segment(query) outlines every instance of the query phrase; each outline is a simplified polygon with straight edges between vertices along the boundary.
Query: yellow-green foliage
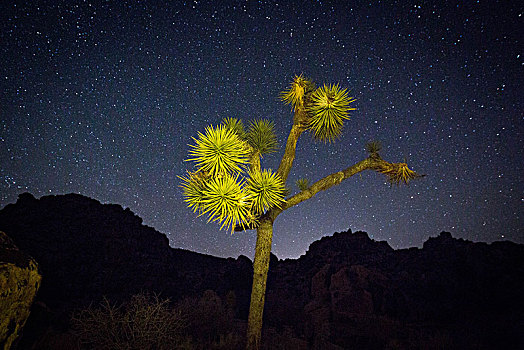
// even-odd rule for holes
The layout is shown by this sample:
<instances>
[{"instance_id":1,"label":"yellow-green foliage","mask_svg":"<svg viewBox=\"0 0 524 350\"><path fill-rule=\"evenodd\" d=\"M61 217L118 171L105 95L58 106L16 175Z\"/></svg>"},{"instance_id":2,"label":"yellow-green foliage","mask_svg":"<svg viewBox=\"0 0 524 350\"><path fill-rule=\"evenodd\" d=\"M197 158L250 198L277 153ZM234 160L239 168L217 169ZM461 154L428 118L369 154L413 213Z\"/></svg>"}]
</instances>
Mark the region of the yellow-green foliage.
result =
<instances>
[{"instance_id":1,"label":"yellow-green foliage","mask_svg":"<svg viewBox=\"0 0 524 350\"><path fill-rule=\"evenodd\" d=\"M254 221L258 215L272 207L279 207L284 201L284 195L285 189L284 185L278 176L270 170L250 171L246 180L238 174L232 175L226 173L215 177L206 176L202 173L190 173L185 177L180 177L185 201L192 210L200 215L208 215L210 221L215 221L221 223L221 228L228 227L233 231L236 226L246 227Z\"/></svg>"},{"instance_id":2,"label":"yellow-green foliage","mask_svg":"<svg viewBox=\"0 0 524 350\"><path fill-rule=\"evenodd\" d=\"M244 139L245 137L245 131L244 126L242 121L236 118L235 118L227 117L229 118L225 118L222 122L222 125L226 128L232 130L240 139Z\"/></svg>"},{"instance_id":3,"label":"yellow-green foliage","mask_svg":"<svg viewBox=\"0 0 524 350\"><path fill-rule=\"evenodd\" d=\"M210 221L216 221L221 223L221 228L228 227L233 231L236 225L246 225L252 216L250 213L250 208L249 195L244 187L243 179L239 179L239 174L231 175L226 173L216 176L200 177L192 172L186 177L180 177L185 201L189 208L201 215L207 214Z\"/></svg>"},{"instance_id":4,"label":"yellow-green foliage","mask_svg":"<svg viewBox=\"0 0 524 350\"><path fill-rule=\"evenodd\" d=\"M217 221L222 228L226 227L232 231L237 227L245 228L254 226L258 216L273 207L280 207L284 200L284 185L279 176L269 170L260 170L260 154L274 152L276 145L276 137L273 131L273 124L267 120L256 120L252 122L247 133L243 133L243 123L234 118L226 118L221 125L215 128L211 126L206 128L205 134L199 133L198 139L193 138L197 145L190 145L190 161L195 161L196 169L188 172L186 176L180 176L184 199L189 208L200 215L207 214L209 221ZM250 162L256 162L251 164L251 171L246 165Z\"/></svg>"},{"instance_id":5,"label":"yellow-green foliage","mask_svg":"<svg viewBox=\"0 0 524 350\"><path fill-rule=\"evenodd\" d=\"M309 179L305 178L301 178L296 181L296 185L299 189L301 191L307 190L308 189L310 185L309 183Z\"/></svg>"},{"instance_id":6,"label":"yellow-green foliage","mask_svg":"<svg viewBox=\"0 0 524 350\"><path fill-rule=\"evenodd\" d=\"M379 141L371 141L366 144L366 151L371 154L378 154L378 152L380 152L382 148L381 142Z\"/></svg>"},{"instance_id":7,"label":"yellow-green foliage","mask_svg":"<svg viewBox=\"0 0 524 350\"><path fill-rule=\"evenodd\" d=\"M204 198L205 200L206 180L210 176L203 172L189 172L188 170L187 176L178 176L182 181L180 186L183 190L184 199L187 204L189 208L200 215L204 212L203 203Z\"/></svg>"},{"instance_id":8,"label":"yellow-green foliage","mask_svg":"<svg viewBox=\"0 0 524 350\"><path fill-rule=\"evenodd\" d=\"M253 213L256 215L260 215L272 207L276 207L280 208L284 200L285 186L278 176L270 170L264 170L262 171L250 172L247 181L247 189L250 196L250 200Z\"/></svg>"},{"instance_id":9,"label":"yellow-green foliage","mask_svg":"<svg viewBox=\"0 0 524 350\"><path fill-rule=\"evenodd\" d=\"M221 229L225 226L234 229L235 225L240 224L241 225L248 222L250 216L249 205L249 195L244 186L243 180L239 179L239 175L233 176L229 174L224 174L223 176L211 178L205 183L205 188L203 192L203 197L201 201L202 208L202 214L209 214L209 221L216 221L221 222Z\"/></svg>"},{"instance_id":10,"label":"yellow-green foliage","mask_svg":"<svg viewBox=\"0 0 524 350\"><path fill-rule=\"evenodd\" d=\"M309 87L313 84L302 75L295 76L293 81L290 85L289 89L281 93L281 99L287 104L291 104L294 110L303 106L304 102L304 98Z\"/></svg>"},{"instance_id":11,"label":"yellow-green foliage","mask_svg":"<svg viewBox=\"0 0 524 350\"><path fill-rule=\"evenodd\" d=\"M346 89L342 89L336 84L334 85L325 85L319 88L312 94L310 103L308 107L308 111L310 115L309 127L314 134L314 137L319 140L333 142L341 133L344 120L349 119L348 111L356 109L349 106L356 99L348 97Z\"/></svg>"},{"instance_id":12,"label":"yellow-green foliage","mask_svg":"<svg viewBox=\"0 0 524 350\"><path fill-rule=\"evenodd\" d=\"M241 166L248 163L249 150L245 142L240 139L234 130L220 124L218 127L214 128L210 126L206 128L205 134L198 132L198 139L193 138L197 145L190 145L189 155L194 157L187 160L189 161L195 161L200 171L208 172L213 176L225 173L237 173L241 171Z\"/></svg>"},{"instance_id":13,"label":"yellow-green foliage","mask_svg":"<svg viewBox=\"0 0 524 350\"><path fill-rule=\"evenodd\" d=\"M246 135L246 140L254 150L258 151L261 154L265 154L275 152L278 144L276 136L274 132L274 123L265 119L261 119L252 121L249 127L248 132Z\"/></svg>"},{"instance_id":14,"label":"yellow-green foliage","mask_svg":"<svg viewBox=\"0 0 524 350\"><path fill-rule=\"evenodd\" d=\"M388 181L392 184L398 185L402 182L408 184L410 180L424 176L419 174L409 169L407 163L392 163L385 166L381 169L379 171L387 176L388 176Z\"/></svg>"},{"instance_id":15,"label":"yellow-green foliage","mask_svg":"<svg viewBox=\"0 0 524 350\"><path fill-rule=\"evenodd\" d=\"M18 336L26 321L29 315L31 306L41 282L41 276L38 272L37 263L30 259L27 266L21 267L11 263L6 263L0 262L0 343L4 345L4 350L10 349L11 345Z\"/></svg>"}]
</instances>

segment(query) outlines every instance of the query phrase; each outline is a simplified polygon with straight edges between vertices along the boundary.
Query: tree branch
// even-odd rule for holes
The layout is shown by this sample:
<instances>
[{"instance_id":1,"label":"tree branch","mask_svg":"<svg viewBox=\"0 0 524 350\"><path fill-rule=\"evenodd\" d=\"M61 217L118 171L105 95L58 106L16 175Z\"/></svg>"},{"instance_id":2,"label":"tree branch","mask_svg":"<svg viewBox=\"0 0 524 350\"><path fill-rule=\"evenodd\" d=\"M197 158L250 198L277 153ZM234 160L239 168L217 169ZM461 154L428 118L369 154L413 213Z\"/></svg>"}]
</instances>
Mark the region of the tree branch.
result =
<instances>
[{"instance_id":1,"label":"tree branch","mask_svg":"<svg viewBox=\"0 0 524 350\"><path fill-rule=\"evenodd\" d=\"M296 147L299 136L306 130L307 120L307 115L305 110L299 107L295 111L293 120L293 124L288 137L284 154L281 160L277 173L285 184L295 158ZM260 170L260 155L252 153L249 161L251 169L256 169ZM256 223L252 223L247 226L236 226L234 229L235 232L240 232L246 230L256 229L259 225ZM258 217L256 221L259 221L263 215ZM270 214L268 212L264 215ZM268 217L272 219L272 216Z\"/></svg>"},{"instance_id":2,"label":"tree branch","mask_svg":"<svg viewBox=\"0 0 524 350\"><path fill-rule=\"evenodd\" d=\"M396 177L397 173L393 174L391 169L399 169L404 170L408 166L404 163L390 163L382 159L378 154L374 153L367 158L341 171L329 175L319 180L313 184L307 189L298 193L286 200L286 201L281 208L275 208L271 210L270 215L273 220L283 211L315 196L318 192L326 190L359 173L365 170L373 170L385 174L389 177L390 182L398 182ZM401 179L406 183L411 179L422 176L408 169L411 173L411 177Z\"/></svg>"},{"instance_id":3,"label":"tree branch","mask_svg":"<svg viewBox=\"0 0 524 350\"><path fill-rule=\"evenodd\" d=\"M249 161L250 167L249 166L250 171L256 172L260 172L261 170L260 154L257 150L256 152L251 146L251 153L249 157Z\"/></svg>"},{"instance_id":4,"label":"tree branch","mask_svg":"<svg viewBox=\"0 0 524 350\"><path fill-rule=\"evenodd\" d=\"M370 165L370 159L367 158L341 171L329 175L312 184L309 188L294 195L285 202L281 209L283 211L300 203L311 198L319 192L326 190L335 185L337 185L344 180L364 170L369 169Z\"/></svg>"},{"instance_id":5,"label":"tree branch","mask_svg":"<svg viewBox=\"0 0 524 350\"><path fill-rule=\"evenodd\" d=\"M290 171L292 167L295 156L296 146L299 136L306 130L306 126L307 118L306 111L302 108L297 108L294 115L293 125L290 131L287 141L285 151L280 163L277 173L285 184Z\"/></svg>"},{"instance_id":6,"label":"tree branch","mask_svg":"<svg viewBox=\"0 0 524 350\"><path fill-rule=\"evenodd\" d=\"M284 211L305 201L311 198L321 191L324 191L365 170L373 170L386 175L390 183L398 184L401 182L407 183L411 180L416 178L426 176L417 173L409 169L406 163L391 163L384 160L376 153L371 153L369 157L339 172L333 173L319 180L306 189L287 199L284 203L281 208L273 208L263 215L273 221ZM244 228L239 226L235 227L235 231L241 231L245 230L256 229L258 225L254 224Z\"/></svg>"}]
</instances>

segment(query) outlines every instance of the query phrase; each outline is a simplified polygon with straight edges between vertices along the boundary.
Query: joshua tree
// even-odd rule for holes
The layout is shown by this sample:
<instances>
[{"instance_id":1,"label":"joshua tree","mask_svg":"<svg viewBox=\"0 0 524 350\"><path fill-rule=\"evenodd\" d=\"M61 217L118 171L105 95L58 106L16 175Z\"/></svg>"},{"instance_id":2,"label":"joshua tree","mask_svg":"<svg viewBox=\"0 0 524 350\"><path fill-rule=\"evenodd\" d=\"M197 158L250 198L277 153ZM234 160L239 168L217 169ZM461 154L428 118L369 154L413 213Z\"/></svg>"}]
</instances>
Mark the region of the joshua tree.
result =
<instances>
[{"instance_id":1,"label":"joshua tree","mask_svg":"<svg viewBox=\"0 0 524 350\"><path fill-rule=\"evenodd\" d=\"M310 184L306 178L297 181L298 193L292 195L285 185L294 160L297 141L303 132L310 131L315 139L325 142L334 142L341 134L344 121L349 119L349 111L356 109L350 106L356 100L348 95L347 90L335 85L327 85L317 88L313 82L300 75L295 77L288 90L281 93L281 100L293 106L294 118L281 161L276 173L269 169L261 169L260 159L262 155L276 151L277 143L272 121L261 119L252 121L246 131L240 119L226 118L220 125L207 127L204 134L199 133L189 151L190 160L196 163L194 169L181 178L185 200L189 207L200 215L206 214L210 221L216 221L233 232L251 229L257 230L252 291L248 322L247 349L259 349L261 335L266 286L273 232L273 222L283 211L311 198L320 191L324 191L365 170L372 170L385 174L391 183L400 184L421 176L408 168L407 163L391 163L382 159L379 154L381 147L377 141L366 145L368 156L359 162Z\"/></svg>"}]
</instances>

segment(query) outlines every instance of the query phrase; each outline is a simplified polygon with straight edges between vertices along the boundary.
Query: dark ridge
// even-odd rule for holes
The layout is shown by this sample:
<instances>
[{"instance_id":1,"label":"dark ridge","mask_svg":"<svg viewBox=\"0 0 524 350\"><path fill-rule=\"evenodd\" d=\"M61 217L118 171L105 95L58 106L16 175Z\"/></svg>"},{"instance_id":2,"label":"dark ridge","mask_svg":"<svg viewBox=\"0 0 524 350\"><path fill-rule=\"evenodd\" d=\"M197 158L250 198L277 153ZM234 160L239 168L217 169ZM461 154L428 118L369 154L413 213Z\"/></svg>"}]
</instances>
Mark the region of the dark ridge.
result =
<instances>
[{"instance_id":1,"label":"dark ridge","mask_svg":"<svg viewBox=\"0 0 524 350\"><path fill-rule=\"evenodd\" d=\"M311 348L411 349L426 348L464 349L473 348L523 348L522 332L524 325L524 245L509 242L477 243L455 238L448 232L429 238L421 248L394 250L385 242L374 241L364 232L341 232L312 243L306 254L297 259L278 260L276 256L271 256L264 318L266 328ZM247 317L252 277L252 262L245 256L225 259L169 247L168 240L164 234L142 224L142 220L128 209L112 204L107 204L76 194L36 198L24 192L15 203L0 209L0 231L6 232L17 246L36 260L42 270L43 280L37 299L53 316L41 321L33 320L34 328L27 327L26 334L60 324L66 330L70 311L100 301L103 295L114 301L124 300L141 291L158 292L174 301L190 296L199 297L207 290L214 290L221 298L232 290L236 298L235 318L244 325ZM37 317L38 312L33 312L28 322Z\"/></svg>"}]
</instances>

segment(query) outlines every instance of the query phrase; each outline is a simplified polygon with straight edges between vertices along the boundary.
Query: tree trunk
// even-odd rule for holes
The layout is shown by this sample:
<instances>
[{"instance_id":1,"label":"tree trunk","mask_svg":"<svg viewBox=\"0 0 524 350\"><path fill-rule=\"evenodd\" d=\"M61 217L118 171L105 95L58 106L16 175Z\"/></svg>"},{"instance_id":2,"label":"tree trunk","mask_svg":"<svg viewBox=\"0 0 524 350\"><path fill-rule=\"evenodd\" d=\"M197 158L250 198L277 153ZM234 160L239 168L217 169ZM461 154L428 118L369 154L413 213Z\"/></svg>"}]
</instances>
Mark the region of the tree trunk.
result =
<instances>
[{"instance_id":1,"label":"tree trunk","mask_svg":"<svg viewBox=\"0 0 524 350\"><path fill-rule=\"evenodd\" d=\"M263 315L265 299L266 285L269 266L272 238L273 223L271 219L267 217L263 217L257 230L257 237L253 267L254 269L250 308L248 320L247 341L246 349L251 350L260 350Z\"/></svg>"}]
</instances>

